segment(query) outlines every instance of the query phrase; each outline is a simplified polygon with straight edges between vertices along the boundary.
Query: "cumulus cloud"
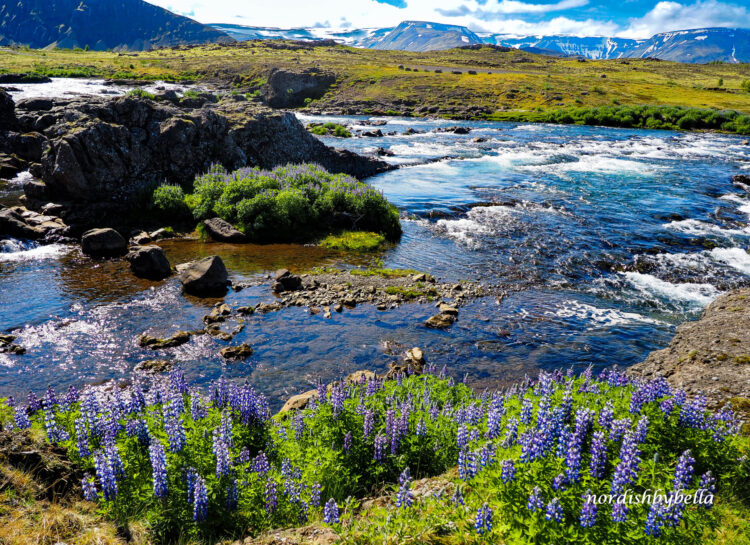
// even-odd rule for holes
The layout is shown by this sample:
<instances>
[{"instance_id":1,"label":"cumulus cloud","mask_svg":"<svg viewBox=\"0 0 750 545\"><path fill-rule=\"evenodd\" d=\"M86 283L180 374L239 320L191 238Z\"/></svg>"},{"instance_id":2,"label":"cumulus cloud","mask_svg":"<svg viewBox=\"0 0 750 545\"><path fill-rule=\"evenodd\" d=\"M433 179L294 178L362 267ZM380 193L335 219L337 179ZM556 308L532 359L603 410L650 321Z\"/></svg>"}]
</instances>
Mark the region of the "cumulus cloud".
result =
<instances>
[{"instance_id":1,"label":"cumulus cloud","mask_svg":"<svg viewBox=\"0 0 750 545\"><path fill-rule=\"evenodd\" d=\"M652 10L642 17L630 19L628 27L617 33L618 36L628 38L647 38L657 33L671 31L710 27L750 27L750 10L744 6L712 0L700 1L687 5L672 1L662 1L657 3Z\"/></svg>"}]
</instances>

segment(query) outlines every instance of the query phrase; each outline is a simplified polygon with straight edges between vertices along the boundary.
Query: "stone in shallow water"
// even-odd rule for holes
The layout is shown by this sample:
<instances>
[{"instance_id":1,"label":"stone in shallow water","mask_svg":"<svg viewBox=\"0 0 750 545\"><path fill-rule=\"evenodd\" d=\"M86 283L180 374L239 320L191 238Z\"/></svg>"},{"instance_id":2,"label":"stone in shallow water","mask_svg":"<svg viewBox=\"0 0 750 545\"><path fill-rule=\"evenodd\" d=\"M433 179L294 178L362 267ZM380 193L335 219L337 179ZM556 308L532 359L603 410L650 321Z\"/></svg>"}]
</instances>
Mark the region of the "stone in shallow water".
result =
<instances>
[{"instance_id":1,"label":"stone in shallow water","mask_svg":"<svg viewBox=\"0 0 750 545\"><path fill-rule=\"evenodd\" d=\"M123 255L127 249L127 242L116 230L109 228L104 228L100 229L93 229L84 233L81 244L83 253L93 257L107 257Z\"/></svg>"},{"instance_id":2,"label":"stone in shallow water","mask_svg":"<svg viewBox=\"0 0 750 545\"><path fill-rule=\"evenodd\" d=\"M456 318L454 315L448 314L440 314L433 316L426 321L425 325L430 328L440 329L444 329L449 327L455 322Z\"/></svg>"},{"instance_id":3,"label":"stone in shallow water","mask_svg":"<svg viewBox=\"0 0 750 545\"><path fill-rule=\"evenodd\" d=\"M229 285L228 273L220 257L216 256L210 256L199 261L191 263L181 269L180 279L185 292L197 296L203 296L222 295L226 293Z\"/></svg>"},{"instance_id":4,"label":"stone in shallow water","mask_svg":"<svg viewBox=\"0 0 750 545\"><path fill-rule=\"evenodd\" d=\"M248 345L244 343L238 346L229 347L225 348L220 351L221 355L226 359L235 360L245 359L253 354L253 349Z\"/></svg>"},{"instance_id":5,"label":"stone in shallow water","mask_svg":"<svg viewBox=\"0 0 750 545\"><path fill-rule=\"evenodd\" d=\"M133 248L127 256L131 269L136 276L149 279L160 280L171 275L171 266L163 251L159 246L146 246Z\"/></svg>"},{"instance_id":6,"label":"stone in shallow water","mask_svg":"<svg viewBox=\"0 0 750 545\"><path fill-rule=\"evenodd\" d=\"M213 240L221 242L238 243L243 243L247 242L247 237L240 231L234 228L231 224L220 218L212 218L204 221L204 225L209 235Z\"/></svg>"},{"instance_id":7,"label":"stone in shallow water","mask_svg":"<svg viewBox=\"0 0 750 545\"><path fill-rule=\"evenodd\" d=\"M190 332L180 331L170 337L162 339L145 334L141 335L138 339L139 345L142 347L147 347L153 350L176 347L188 342L192 336Z\"/></svg>"}]
</instances>

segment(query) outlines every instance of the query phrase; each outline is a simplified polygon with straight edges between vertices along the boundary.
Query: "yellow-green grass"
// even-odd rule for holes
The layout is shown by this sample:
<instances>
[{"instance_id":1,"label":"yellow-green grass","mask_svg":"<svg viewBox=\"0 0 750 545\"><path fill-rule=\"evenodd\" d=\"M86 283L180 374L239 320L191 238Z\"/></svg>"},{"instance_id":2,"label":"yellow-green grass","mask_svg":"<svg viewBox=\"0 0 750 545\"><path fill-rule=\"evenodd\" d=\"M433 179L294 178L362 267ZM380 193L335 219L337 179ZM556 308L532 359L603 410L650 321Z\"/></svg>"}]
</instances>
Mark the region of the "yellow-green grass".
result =
<instances>
[{"instance_id":1,"label":"yellow-green grass","mask_svg":"<svg viewBox=\"0 0 750 545\"><path fill-rule=\"evenodd\" d=\"M345 231L339 234L333 234L328 236L320 242L321 246L331 249L354 252L371 252L377 250L385 244L385 237L379 234L371 232L353 231Z\"/></svg>"},{"instance_id":2,"label":"yellow-green grass","mask_svg":"<svg viewBox=\"0 0 750 545\"><path fill-rule=\"evenodd\" d=\"M230 46L208 46L159 50L130 54L87 51L0 49L0 70L7 72L74 73L111 77L187 79L232 81L241 90L251 92L260 88L271 68L315 68L336 73L337 82L326 95L310 104L322 108L343 103L355 104L360 110L385 111L395 104L397 113L414 113L417 107L435 107L444 115L450 115L450 108L480 107L488 114L576 106L603 106L616 102L623 105L674 105L704 108L730 109L750 114L750 93L742 89L742 82L750 78L750 65L713 64L707 65L685 64L647 59L588 61L547 57L515 50L504 52L487 47L476 50L459 49L435 52L378 51L336 46L301 48L277 42L252 41ZM420 68L417 72L398 69L399 65ZM473 76L468 70L479 72Z\"/></svg>"}]
</instances>

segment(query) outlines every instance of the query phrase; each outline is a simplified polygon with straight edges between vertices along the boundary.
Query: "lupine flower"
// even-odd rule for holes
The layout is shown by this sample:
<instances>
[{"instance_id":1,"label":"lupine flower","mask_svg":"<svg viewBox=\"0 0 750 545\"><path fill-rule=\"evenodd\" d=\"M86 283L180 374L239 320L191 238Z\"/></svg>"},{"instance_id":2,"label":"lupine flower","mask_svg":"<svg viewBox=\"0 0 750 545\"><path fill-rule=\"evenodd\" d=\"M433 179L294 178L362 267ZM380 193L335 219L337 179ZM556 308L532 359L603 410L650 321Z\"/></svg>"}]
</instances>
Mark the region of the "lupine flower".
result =
<instances>
[{"instance_id":1,"label":"lupine flower","mask_svg":"<svg viewBox=\"0 0 750 545\"><path fill-rule=\"evenodd\" d=\"M182 416L176 413L173 403L170 403L166 406L170 408L164 413L164 423L169 442L169 447L171 452L178 452L183 449L186 443L186 439Z\"/></svg>"},{"instance_id":2,"label":"lupine flower","mask_svg":"<svg viewBox=\"0 0 750 545\"><path fill-rule=\"evenodd\" d=\"M317 400L318 404L323 404L326 402L327 394L327 389L326 384L319 380L317 387Z\"/></svg>"},{"instance_id":3,"label":"lupine flower","mask_svg":"<svg viewBox=\"0 0 750 545\"><path fill-rule=\"evenodd\" d=\"M631 422L629 418L624 418L613 421L610 430L609 441L616 442L629 430L631 426Z\"/></svg>"},{"instance_id":4,"label":"lupine flower","mask_svg":"<svg viewBox=\"0 0 750 545\"><path fill-rule=\"evenodd\" d=\"M14 421L16 426L20 429L27 429L31 427L31 422L28 415L27 410L25 406L16 406L14 409Z\"/></svg>"},{"instance_id":5,"label":"lupine flower","mask_svg":"<svg viewBox=\"0 0 750 545\"><path fill-rule=\"evenodd\" d=\"M644 443L647 437L649 421L647 416L643 415L639 420L636 426L635 434L636 436L636 441L639 443Z\"/></svg>"},{"instance_id":6,"label":"lupine flower","mask_svg":"<svg viewBox=\"0 0 750 545\"><path fill-rule=\"evenodd\" d=\"M468 432L467 428L465 424L461 424L457 431L457 445L459 449L463 449L467 445L468 441Z\"/></svg>"},{"instance_id":7,"label":"lupine flower","mask_svg":"<svg viewBox=\"0 0 750 545\"><path fill-rule=\"evenodd\" d=\"M549 521L562 522L563 518L563 510L559 500L556 496L549 502L547 506L545 515L545 519Z\"/></svg>"},{"instance_id":8,"label":"lupine flower","mask_svg":"<svg viewBox=\"0 0 750 545\"><path fill-rule=\"evenodd\" d=\"M233 511L237 508L239 496L238 489L237 481L233 477L230 481L226 488L225 506L228 510Z\"/></svg>"},{"instance_id":9,"label":"lupine flower","mask_svg":"<svg viewBox=\"0 0 750 545\"><path fill-rule=\"evenodd\" d=\"M715 483L716 481L711 471L708 471L702 475L698 486L698 490L702 490L709 494L713 495L715 492ZM702 503L703 508L710 509L712 506L712 500L711 502Z\"/></svg>"},{"instance_id":10,"label":"lupine flower","mask_svg":"<svg viewBox=\"0 0 750 545\"><path fill-rule=\"evenodd\" d=\"M276 484L272 477L269 476L266 481L265 494L265 507L266 511L269 516L274 512L277 506L277 491Z\"/></svg>"},{"instance_id":11,"label":"lupine flower","mask_svg":"<svg viewBox=\"0 0 750 545\"><path fill-rule=\"evenodd\" d=\"M113 499L117 494L118 488L114 469L110 460L105 454L104 451L100 450L94 455L94 464L97 476L101 484L104 499L108 501Z\"/></svg>"},{"instance_id":12,"label":"lupine flower","mask_svg":"<svg viewBox=\"0 0 750 545\"><path fill-rule=\"evenodd\" d=\"M703 429L705 422L706 398L700 394L688 403L682 406L678 421L681 426L698 429Z\"/></svg>"},{"instance_id":13,"label":"lupine flower","mask_svg":"<svg viewBox=\"0 0 750 545\"><path fill-rule=\"evenodd\" d=\"M493 514L487 503L484 503L482 507L478 509L475 520L475 526L476 532L480 535L491 532L492 530L492 524Z\"/></svg>"},{"instance_id":14,"label":"lupine flower","mask_svg":"<svg viewBox=\"0 0 750 545\"><path fill-rule=\"evenodd\" d=\"M620 461L615 470L612 486L612 494L620 494L626 486L635 482L639 468L640 462L640 449L637 443L635 434L629 431L625 436L620 453Z\"/></svg>"},{"instance_id":15,"label":"lupine flower","mask_svg":"<svg viewBox=\"0 0 750 545\"><path fill-rule=\"evenodd\" d=\"M614 505L612 509L612 520L618 523L626 521L629 510L629 508L625 502L621 502L617 501Z\"/></svg>"},{"instance_id":16,"label":"lupine flower","mask_svg":"<svg viewBox=\"0 0 750 545\"><path fill-rule=\"evenodd\" d=\"M331 525L339 523L339 510L336 501L331 497L325 505L324 510L324 523Z\"/></svg>"},{"instance_id":17,"label":"lupine flower","mask_svg":"<svg viewBox=\"0 0 750 545\"><path fill-rule=\"evenodd\" d=\"M544 509L545 503L544 499L541 493L541 489L536 485L532 490L527 503L527 507L531 512Z\"/></svg>"},{"instance_id":18,"label":"lupine flower","mask_svg":"<svg viewBox=\"0 0 750 545\"><path fill-rule=\"evenodd\" d=\"M501 475L501 479L503 483L507 483L512 482L515 476L516 469L514 463L513 459L507 459L503 461Z\"/></svg>"},{"instance_id":19,"label":"lupine flower","mask_svg":"<svg viewBox=\"0 0 750 545\"><path fill-rule=\"evenodd\" d=\"M591 453L589 466L589 470L592 477L601 478L604 476L604 470L607 460L607 452L606 439L604 433L600 431L596 431L593 435L591 447Z\"/></svg>"},{"instance_id":20,"label":"lupine flower","mask_svg":"<svg viewBox=\"0 0 750 545\"><path fill-rule=\"evenodd\" d=\"M304 418L301 413L296 413L293 420L293 424L295 432L295 438L299 440L303 437L305 427Z\"/></svg>"},{"instance_id":21,"label":"lupine flower","mask_svg":"<svg viewBox=\"0 0 750 545\"><path fill-rule=\"evenodd\" d=\"M612 423L614 419L614 410L610 401L608 401L605 405L600 412L598 420L601 427L605 430L609 430Z\"/></svg>"},{"instance_id":22,"label":"lupine flower","mask_svg":"<svg viewBox=\"0 0 750 545\"><path fill-rule=\"evenodd\" d=\"M412 493L410 489L411 479L408 466L401 474L399 478L399 487L396 498L396 505L398 508L411 506L413 499Z\"/></svg>"},{"instance_id":23,"label":"lupine flower","mask_svg":"<svg viewBox=\"0 0 750 545\"><path fill-rule=\"evenodd\" d=\"M675 491L689 489L693 480L694 466L695 460L692 456L689 450L688 450L683 453L678 462L675 472L673 484Z\"/></svg>"},{"instance_id":24,"label":"lupine flower","mask_svg":"<svg viewBox=\"0 0 750 545\"><path fill-rule=\"evenodd\" d=\"M553 480L552 484L552 488L557 491L564 490L570 482L566 474L564 473L559 473Z\"/></svg>"},{"instance_id":25,"label":"lupine flower","mask_svg":"<svg viewBox=\"0 0 750 545\"><path fill-rule=\"evenodd\" d=\"M385 452L386 446L388 442L386 436L381 433L375 437L374 446L374 461L383 461L385 458Z\"/></svg>"},{"instance_id":26,"label":"lupine flower","mask_svg":"<svg viewBox=\"0 0 750 545\"><path fill-rule=\"evenodd\" d=\"M167 465L166 456L163 445L157 439L153 439L150 443L149 448L149 454L152 466L153 480L153 488L155 497L159 498L166 497L168 491L167 486Z\"/></svg>"},{"instance_id":27,"label":"lupine flower","mask_svg":"<svg viewBox=\"0 0 750 545\"><path fill-rule=\"evenodd\" d=\"M517 439L518 430L519 422L516 417L511 417L508 419L507 430L506 435L502 444L502 448L509 448L514 445Z\"/></svg>"},{"instance_id":28,"label":"lupine flower","mask_svg":"<svg viewBox=\"0 0 750 545\"><path fill-rule=\"evenodd\" d=\"M344 406L345 394L343 384L342 386L340 383L332 388L331 399L331 404L334 420L343 410Z\"/></svg>"},{"instance_id":29,"label":"lupine flower","mask_svg":"<svg viewBox=\"0 0 750 545\"><path fill-rule=\"evenodd\" d=\"M651 506L648 514L644 530L646 534L657 538L661 536L664 523L664 519L666 511L666 505L661 502L654 502Z\"/></svg>"},{"instance_id":30,"label":"lupine flower","mask_svg":"<svg viewBox=\"0 0 750 545\"><path fill-rule=\"evenodd\" d=\"M460 486L456 486L455 489L454 493L452 497L452 500L456 506L460 505L462 506L465 504L461 488Z\"/></svg>"},{"instance_id":31,"label":"lupine flower","mask_svg":"<svg viewBox=\"0 0 750 545\"><path fill-rule=\"evenodd\" d=\"M84 458L90 456L91 454L89 447L89 437L87 425L85 419L79 418L75 420L76 442L80 457Z\"/></svg>"},{"instance_id":32,"label":"lupine flower","mask_svg":"<svg viewBox=\"0 0 750 545\"><path fill-rule=\"evenodd\" d=\"M93 480L89 474L85 474L82 480L82 484L83 494L86 501L97 502L99 498L98 492L95 484Z\"/></svg>"},{"instance_id":33,"label":"lupine flower","mask_svg":"<svg viewBox=\"0 0 750 545\"><path fill-rule=\"evenodd\" d=\"M202 522L207 518L208 504L208 493L205 481L201 476L197 475L195 479L192 496L193 502L193 517L196 522Z\"/></svg>"},{"instance_id":34,"label":"lupine flower","mask_svg":"<svg viewBox=\"0 0 750 545\"><path fill-rule=\"evenodd\" d=\"M589 489L584 496L585 500L581 511L580 520L580 525L585 528L593 527L596 522L597 510L597 506L591 495L591 491Z\"/></svg>"},{"instance_id":35,"label":"lupine flower","mask_svg":"<svg viewBox=\"0 0 750 545\"><path fill-rule=\"evenodd\" d=\"M316 482L311 486L310 504L315 507L320 506L321 496L321 487L320 483Z\"/></svg>"},{"instance_id":36,"label":"lupine flower","mask_svg":"<svg viewBox=\"0 0 750 545\"><path fill-rule=\"evenodd\" d=\"M216 457L216 477L219 478L229 475L231 472L231 468L229 452L229 448L222 435L219 429L215 429L213 433L212 451Z\"/></svg>"},{"instance_id":37,"label":"lupine flower","mask_svg":"<svg viewBox=\"0 0 750 545\"><path fill-rule=\"evenodd\" d=\"M41 402L34 392L30 391L27 398L28 399L29 411L33 414L42 407Z\"/></svg>"},{"instance_id":38,"label":"lupine flower","mask_svg":"<svg viewBox=\"0 0 750 545\"><path fill-rule=\"evenodd\" d=\"M415 435L419 437L424 436L426 433L426 425L424 419L420 419L416 426Z\"/></svg>"},{"instance_id":39,"label":"lupine flower","mask_svg":"<svg viewBox=\"0 0 750 545\"><path fill-rule=\"evenodd\" d=\"M351 432L347 432L344 437L343 444L343 449L346 453L350 450L352 442L352 434Z\"/></svg>"},{"instance_id":40,"label":"lupine flower","mask_svg":"<svg viewBox=\"0 0 750 545\"><path fill-rule=\"evenodd\" d=\"M523 398L521 410L520 417L520 422L527 425L531 422L533 414L533 406L531 400L527 398Z\"/></svg>"},{"instance_id":41,"label":"lupine flower","mask_svg":"<svg viewBox=\"0 0 750 545\"><path fill-rule=\"evenodd\" d=\"M365 414L364 420L363 435L365 439L369 436L373 429L374 423L374 413L368 409Z\"/></svg>"}]
</instances>

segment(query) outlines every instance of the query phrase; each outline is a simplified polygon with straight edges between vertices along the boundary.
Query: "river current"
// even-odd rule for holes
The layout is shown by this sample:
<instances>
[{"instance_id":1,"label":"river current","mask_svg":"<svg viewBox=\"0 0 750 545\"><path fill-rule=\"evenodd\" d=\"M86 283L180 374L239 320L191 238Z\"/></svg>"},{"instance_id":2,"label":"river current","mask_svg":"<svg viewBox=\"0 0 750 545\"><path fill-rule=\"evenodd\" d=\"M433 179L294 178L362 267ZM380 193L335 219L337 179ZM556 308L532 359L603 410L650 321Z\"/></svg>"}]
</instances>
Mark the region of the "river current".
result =
<instances>
[{"instance_id":1,"label":"river current","mask_svg":"<svg viewBox=\"0 0 750 545\"><path fill-rule=\"evenodd\" d=\"M366 305L325 318L297 307L250 318L234 342L251 343L256 353L246 362L225 364L217 353L226 343L204 335L157 356L181 361L188 378L204 384L223 373L234 379L251 381L277 405L287 396L308 388L318 377L328 381L360 368L382 369L406 347L421 346L430 362L447 365L449 372L475 386L506 384L540 368L628 365L641 361L652 350L666 346L679 323L697 318L702 308L726 290L750 283L750 194L730 180L734 174L750 173L750 147L734 136L589 127L386 118L299 116L302 122L336 121L357 130L374 130L362 121L385 121L382 138L322 138L329 145L369 154L381 147L394 155L383 158L402 167L367 180L402 210L404 235L400 243L373 257L351 258L317 248L291 245L238 246L192 241L167 241L162 244L173 264L212 254L222 255L235 280L256 283L278 267L303 270L322 265L369 265L376 257L387 267L406 267L427 271L444 280L474 280L506 290L506 298L486 297L463 306L457 324L444 331L427 330L421 323L435 311L431 305L407 305L384 313ZM182 296L177 277L156 283L133 278L124 262L89 260L74 247L9 240L0 244L0 331L14 333L28 352L22 356L0 354L0 394L17 396L52 384L59 389L112 379L126 380L135 365L156 355L137 346L136 337L145 331L163 337L181 329L197 329L212 303ZM225 297L231 307L273 301L268 281ZM0 199L10 204L18 195L24 177L0 184ZM458 124L472 129L467 135L435 131Z\"/></svg>"}]
</instances>

